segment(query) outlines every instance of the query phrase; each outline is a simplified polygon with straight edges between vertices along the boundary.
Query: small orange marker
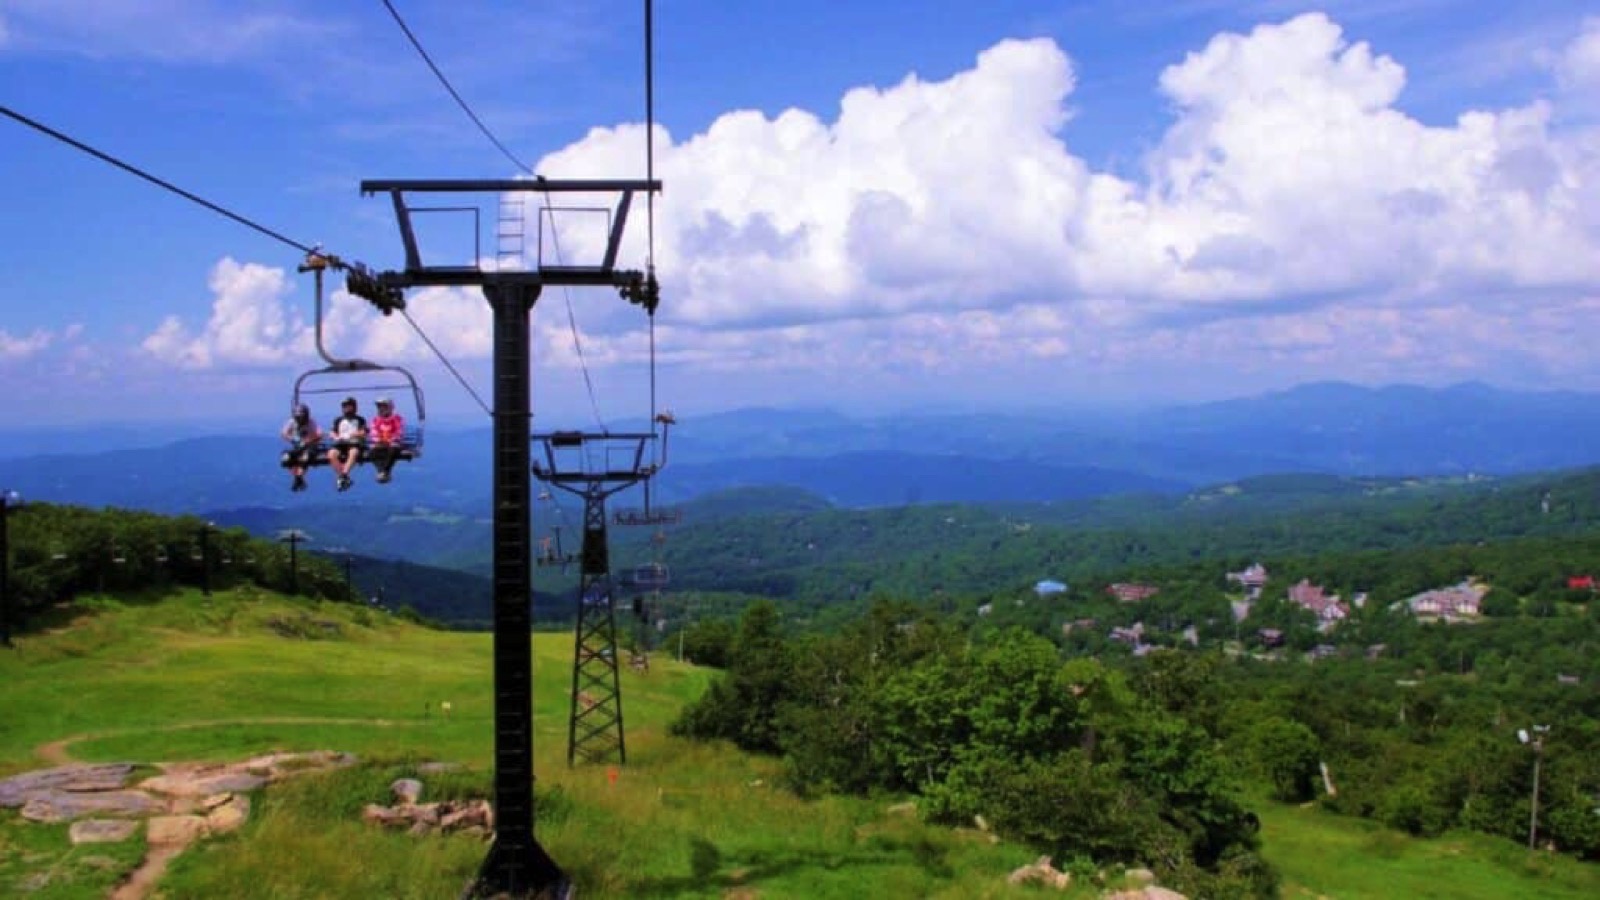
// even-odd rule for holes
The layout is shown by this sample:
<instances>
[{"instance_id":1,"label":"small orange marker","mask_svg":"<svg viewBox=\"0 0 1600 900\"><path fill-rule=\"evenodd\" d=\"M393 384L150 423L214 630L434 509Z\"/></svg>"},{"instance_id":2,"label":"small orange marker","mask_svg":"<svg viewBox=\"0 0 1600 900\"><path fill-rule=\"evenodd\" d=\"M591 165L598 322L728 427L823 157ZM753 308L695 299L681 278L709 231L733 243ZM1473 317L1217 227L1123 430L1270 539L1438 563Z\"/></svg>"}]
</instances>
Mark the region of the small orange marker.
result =
<instances>
[{"instance_id":1,"label":"small orange marker","mask_svg":"<svg viewBox=\"0 0 1600 900\"><path fill-rule=\"evenodd\" d=\"M612 766L607 768L607 776L609 784L615 785L618 779L619 773L617 767Z\"/></svg>"}]
</instances>

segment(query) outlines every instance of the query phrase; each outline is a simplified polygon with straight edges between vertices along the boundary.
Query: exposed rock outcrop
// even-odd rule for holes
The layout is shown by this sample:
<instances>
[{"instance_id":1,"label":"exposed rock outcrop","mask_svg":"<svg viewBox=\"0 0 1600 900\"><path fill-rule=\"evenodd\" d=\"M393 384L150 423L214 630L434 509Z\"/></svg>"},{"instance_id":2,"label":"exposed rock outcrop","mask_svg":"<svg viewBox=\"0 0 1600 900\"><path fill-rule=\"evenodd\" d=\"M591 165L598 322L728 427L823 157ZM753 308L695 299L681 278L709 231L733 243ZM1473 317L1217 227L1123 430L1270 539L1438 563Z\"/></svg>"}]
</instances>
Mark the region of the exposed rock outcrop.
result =
<instances>
[{"instance_id":1,"label":"exposed rock outcrop","mask_svg":"<svg viewBox=\"0 0 1600 900\"><path fill-rule=\"evenodd\" d=\"M42 791L57 791L79 793L114 791L125 786L135 767L131 762L93 765L75 764L31 772L0 780L0 807L13 808L24 806L33 795Z\"/></svg>"},{"instance_id":2,"label":"exposed rock outcrop","mask_svg":"<svg viewBox=\"0 0 1600 900\"><path fill-rule=\"evenodd\" d=\"M247 793L279 780L353 765L357 759L349 754L319 752L270 754L235 764L177 763L156 765L160 773L131 787L127 784L137 770L136 764L70 765L23 774L0 781L0 807L20 808L23 818L42 823L73 822L69 834L74 844L114 842L129 839L138 829L138 819L147 819L147 854L141 866L111 894L113 900L135 900L148 896L170 860L198 840L239 829L248 819L252 805Z\"/></svg>"},{"instance_id":3,"label":"exposed rock outcrop","mask_svg":"<svg viewBox=\"0 0 1600 900\"><path fill-rule=\"evenodd\" d=\"M87 817L144 817L163 811L167 808L160 800L143 791L131 790L106 790L91 792L80 792L47 788L31 792L22 806L21 815L31 821L50 824L70 821Z\"/></svg>"},{"instance_id":4,"label":"exposed rock outcrop","mask_svg":"<svg viewBox=\"0 0 1600 900\"><path fill-rule=\"evenodd\" d=\"M402 828L414 835L461 832L486 836L493 830L492 808L486 799L460 802L449 801L423 804L402 803L391 808L371 803L363 810L363 820L371 824L389 828Z\"/></svg>"},{"instance_id":5,"label":"exposed rock outcrop","mask_svg":"<svg viewBox=\"0 0 1600 900\"><path fill-rule=\"evenodd\" d=\"M1067 890L1071 884L1070 874L1054 869L1051 856L1041 856L1035 863L1015 869L1008 878L1008 883L1014 885L1038 884L1058 890Z\"/></svg>"},{"instance_id":6,"label":"exposed rock outcrop","mask_svg":"<svg viewBox=\"0 0 1600 900\"><path fill-rule=\"evenodd\" d=\"M138 828L138 822L131 820L84 819L73 823L69 830L69 839L73 845L104 843L119 843L132 837Z\"/></svg>"},{"instance_id":7,"label":"exposed rock outcrop","mask_svg":"<svg viewBox=\"0 0 1600 900\"><path fill-rule=\"evenodd\" d=\"M1102 895L1102 900L1188 900L1185 896L1175 891L1155 885L1148 885L1142 888L1113 892Z\"/></svg>"}]
</instances>

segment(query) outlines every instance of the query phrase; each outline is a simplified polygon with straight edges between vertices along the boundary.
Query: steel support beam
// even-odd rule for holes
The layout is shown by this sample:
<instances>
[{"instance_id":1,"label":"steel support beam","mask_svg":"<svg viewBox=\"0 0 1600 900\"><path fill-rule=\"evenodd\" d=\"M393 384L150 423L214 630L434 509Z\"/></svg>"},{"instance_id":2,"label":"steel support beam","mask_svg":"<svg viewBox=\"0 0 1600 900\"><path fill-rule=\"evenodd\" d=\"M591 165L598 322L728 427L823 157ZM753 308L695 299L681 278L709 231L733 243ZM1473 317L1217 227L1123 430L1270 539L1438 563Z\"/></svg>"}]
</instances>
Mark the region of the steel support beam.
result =
<instances>
[{"instance_id":1,"label":"steel support beam","mask_svg":"<svg viewBox=\"0 0 1600 900\"><path fill-rule=\"evenodd\" d=\"M0 490L0 646L12 647L11 602L9 580L9 492Z\"/></svg>"},{"instance_id":2,"label":"steel support beam","mask_svg":"<svg viewBox=\"0 0 1600 900\"><path fill-rule=\"evenodd\" d=\"M494 609L493 614L495 746L495 841L474 885L472 896L489 897L505 894L515 898L567 895L568 883L564 873L534 837L533 707L531 609L532 601L530 427L530 312L540 293L538 286L505 286L489 282L482 287L493 312L494 379L493 564Z\"/></svg>"}]
</instances>

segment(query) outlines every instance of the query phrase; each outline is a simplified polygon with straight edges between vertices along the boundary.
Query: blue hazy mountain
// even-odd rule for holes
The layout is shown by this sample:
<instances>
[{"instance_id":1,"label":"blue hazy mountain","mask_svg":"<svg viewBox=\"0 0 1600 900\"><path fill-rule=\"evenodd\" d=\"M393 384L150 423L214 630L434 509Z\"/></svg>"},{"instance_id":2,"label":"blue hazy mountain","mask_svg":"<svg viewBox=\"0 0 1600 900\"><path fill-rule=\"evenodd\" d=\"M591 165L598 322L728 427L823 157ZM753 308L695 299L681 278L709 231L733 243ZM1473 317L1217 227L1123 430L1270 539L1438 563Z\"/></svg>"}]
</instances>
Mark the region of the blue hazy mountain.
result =
<instances>
[{"instance_id":1,"label":"blue hazy mountain","mask_svg":"<svg viewBox=\"0 0 1600 900\"><path fill-rule=\"evenodd\" d=\"M661 499L674 503L730 487L769 485L802 488L839 506L878 506L922 502L1002 502L1070 500L1129 493L1178 493L1191 488L1273 473L1306 473L1350 476L1510 474L1600 463L1600 395L1566 392L1524 393L1471 384L1439 389L1403 386L1374 388L1328 382L1242 399L1125 413L942 414L854 417L824 410L751 409L681 418L671 437L669 464L659 483ZM65 433L54 440L37 429L0 434L0 485L43 500L191 513L250 506L291 510L332 502L482 512L490 503L490 430L430 430L424 461L398 469L394 484L383 488L361 477L354 492L335 496L327 471L316 471L307 494L289 494L271 428L256 436L211 435L153 444L157 434L147 429L111 430L91 442ZM638 502L622 495L619 506Z\"/></svg>"}]
</instances>

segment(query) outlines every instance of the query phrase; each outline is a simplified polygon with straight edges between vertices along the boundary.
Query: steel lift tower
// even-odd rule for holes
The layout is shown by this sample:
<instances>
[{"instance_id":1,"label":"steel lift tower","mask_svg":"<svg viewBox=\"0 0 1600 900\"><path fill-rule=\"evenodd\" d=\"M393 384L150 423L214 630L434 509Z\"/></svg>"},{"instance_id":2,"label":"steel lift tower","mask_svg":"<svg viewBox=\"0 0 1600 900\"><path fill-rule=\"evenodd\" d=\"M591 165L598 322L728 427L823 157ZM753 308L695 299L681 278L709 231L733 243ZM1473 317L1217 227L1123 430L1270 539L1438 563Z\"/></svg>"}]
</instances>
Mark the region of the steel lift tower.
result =
<instances>
[{"instance_id":1,"label":"steel lift tower","mask_svg":"<svg viewBox=\"0 0 1600 900\"><path fill-rule=\"evenodd\" d=\"M490 305L493 322L493 643L495 742L495 840L468 896L566 897L571 883L534 836L533 706L531 618L533 550L531 515L531 310L546 286L607 287L653 316L660 296L653 274L615 268L629 209L635 194L660 192L657 180L370 180L361 182L363 195L388 194L395 210L405 254L405 270L379 272L350 268L346 287L387 314L405 307L405 290L428 286L479 287ZM486 271L478 266L424 265L413 226L413 214L442 208L410 206L409 194L529 194L600 195L615 198L603 257L596 265L538 265L530 269Z\"/></svg>"},{"instance_id":2,"label":"steel lift tower","mask_svg":"<svg viewBox=\"0 0 1600 900\"><path fill-rule=\"evenodd\" d=\"M534 435L534 441L543 446L544 461L533 466L534 475L553 487L579 496L584 500L583 532L579 560L580 565L568 753L569 766L578 762L627 762L616 636L615 591L611 573L605 500L630 486L648 481L660 467L654 455L646 453L657 436L655 432L627 433L565 431ZM671 425L671 416L657 416L657 422L664 430Z\"/></svg>"}]
</instances>

